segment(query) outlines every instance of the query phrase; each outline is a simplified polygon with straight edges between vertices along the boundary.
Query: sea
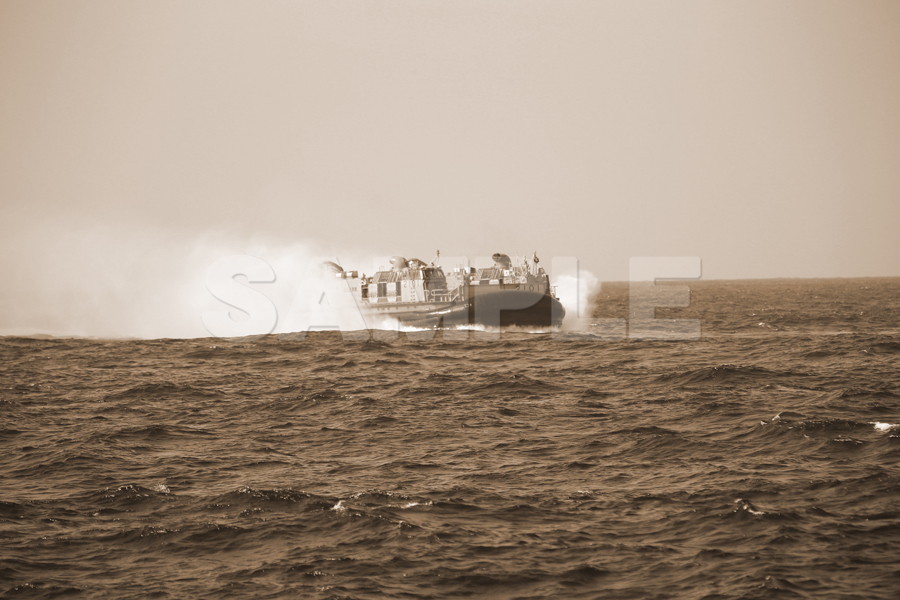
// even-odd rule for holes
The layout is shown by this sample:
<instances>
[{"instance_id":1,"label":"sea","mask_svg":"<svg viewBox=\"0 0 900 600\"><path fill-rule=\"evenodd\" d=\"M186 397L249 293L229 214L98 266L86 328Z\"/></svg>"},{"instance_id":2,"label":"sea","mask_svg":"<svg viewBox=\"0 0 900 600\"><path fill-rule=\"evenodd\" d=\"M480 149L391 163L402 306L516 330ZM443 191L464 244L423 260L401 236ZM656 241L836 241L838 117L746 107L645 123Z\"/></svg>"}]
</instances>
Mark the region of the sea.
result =
<instances>
[{"instance_id":1,"label":"sea","mask_svg":"<svg viewBox=\"0 0 900 600\"><path fill-rule=\"evenodd\" d=\"M629 287L604 284L580 327L562 331L355 331L324 331L233 339L113 339L2 337L0 347L0 598L88 598L543 599L900 598L900 278L817 280L703 281L690 284L690 306L656 309L655 318L698 321L697 335L665 339L629 333Z\"/></svg>"}]
</instances>

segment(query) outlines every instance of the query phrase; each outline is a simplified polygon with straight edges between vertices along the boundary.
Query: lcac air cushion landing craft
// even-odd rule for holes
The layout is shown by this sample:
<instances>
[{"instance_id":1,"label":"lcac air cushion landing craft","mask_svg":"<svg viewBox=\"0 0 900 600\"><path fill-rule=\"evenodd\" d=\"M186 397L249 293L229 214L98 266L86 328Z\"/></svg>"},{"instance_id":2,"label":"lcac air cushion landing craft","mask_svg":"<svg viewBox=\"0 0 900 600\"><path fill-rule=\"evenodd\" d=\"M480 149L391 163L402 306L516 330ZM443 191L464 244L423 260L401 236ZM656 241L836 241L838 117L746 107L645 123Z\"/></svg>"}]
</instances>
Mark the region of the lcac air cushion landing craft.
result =
<instances>
[{"instance_id":1,"label":"lcac air cushion landing craft","mask_svg":"<svg viewBox=\"0 0 900 600\"><path fill-rule=\"evenodd\" d=\"M435 259L432 263L396 256L390 258L390 270L379 270L369 277L356 271L347 271L335 263L326 263L338 278L344 279L363 314L393 317L403 325L426 328L451 328L469 325L489 327L522 327L529 328L556 327L561 325L565 311L536 255L515 265L507 254L497 253L492 256L493 265L487 268L457 267L445 272Z\"/></svg>"}]
</instances>

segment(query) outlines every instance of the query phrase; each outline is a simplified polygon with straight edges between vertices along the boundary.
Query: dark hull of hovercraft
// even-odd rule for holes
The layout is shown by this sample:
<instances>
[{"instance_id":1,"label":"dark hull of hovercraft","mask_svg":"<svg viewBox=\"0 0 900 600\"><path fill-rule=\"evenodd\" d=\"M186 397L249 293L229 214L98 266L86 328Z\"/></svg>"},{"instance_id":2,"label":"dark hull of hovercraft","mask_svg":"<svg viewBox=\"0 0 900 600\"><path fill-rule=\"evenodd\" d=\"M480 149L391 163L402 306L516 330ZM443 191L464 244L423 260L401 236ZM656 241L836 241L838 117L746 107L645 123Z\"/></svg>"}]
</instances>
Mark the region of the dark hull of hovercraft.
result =
<instances>
[{"instance_id":1,"label":"dark hull of hovercraft","mask_svg":"<svg viewBox=\"0 0 900 600\"><path fill-rule=\"evenodd\" d=\"M566 311L559 300L552 296L535 292L505 290L478 294L468 300L438 304L432 303L377 304L368 306L372 314L393 317L404 326L445 329L467 326L481 326L487 328L503 328L514 327L533 328L560 327Z\"/></svg>"}]
</instances>

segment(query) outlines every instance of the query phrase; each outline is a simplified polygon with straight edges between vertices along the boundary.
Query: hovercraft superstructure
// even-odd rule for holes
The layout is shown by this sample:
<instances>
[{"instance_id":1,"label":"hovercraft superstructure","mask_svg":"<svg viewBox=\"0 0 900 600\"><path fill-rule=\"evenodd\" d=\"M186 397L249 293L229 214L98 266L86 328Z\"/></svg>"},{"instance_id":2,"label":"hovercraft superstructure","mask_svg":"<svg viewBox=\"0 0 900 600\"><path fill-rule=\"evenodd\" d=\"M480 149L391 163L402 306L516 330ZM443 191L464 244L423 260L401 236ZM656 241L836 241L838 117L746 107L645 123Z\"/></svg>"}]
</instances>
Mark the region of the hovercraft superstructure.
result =
<instances>
[{"instance_id":1,"label":"hovercraft superstructure","mask_svg":"<svg viewBox=\"0 0 900 600\"><path fill-rule=\"evenodd\" d=\"M356 271L346 271L334 263L326 263L338 278L345 279L363 315L381 315L395 318L403 325L431 328L446 328L473 325L489 327L555 327L561 324L565 311L536 255L517 264L506 254L497 253L492 256L493 265L485 268L457 267L445 272L436 259L430 263L395 255L390 260L390 268L376 271L371 277Z\"/></svg>"}]
</instances>

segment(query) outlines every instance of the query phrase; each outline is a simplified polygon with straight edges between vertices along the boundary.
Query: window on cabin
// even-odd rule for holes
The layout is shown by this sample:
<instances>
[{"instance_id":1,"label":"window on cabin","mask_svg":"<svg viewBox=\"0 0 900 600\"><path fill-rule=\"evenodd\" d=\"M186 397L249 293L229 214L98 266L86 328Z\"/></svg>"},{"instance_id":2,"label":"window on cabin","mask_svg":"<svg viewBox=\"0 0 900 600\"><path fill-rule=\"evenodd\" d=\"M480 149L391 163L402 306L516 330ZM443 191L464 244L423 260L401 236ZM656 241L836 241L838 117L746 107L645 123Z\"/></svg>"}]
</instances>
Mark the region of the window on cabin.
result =
<instances>
[{"instance_id":1,"label":"window on cabin","mask_svg":"<svg viewBox=\"0 0 900 600\"><path fill-rule=\"evenodd\" d=\"M430 290L435 290L446 289L446 279L442 270L433 268L424 269L425 289Z\"/></svg>"}]
</instances>

